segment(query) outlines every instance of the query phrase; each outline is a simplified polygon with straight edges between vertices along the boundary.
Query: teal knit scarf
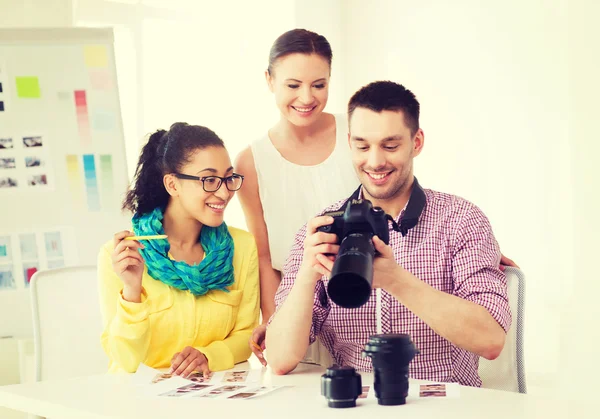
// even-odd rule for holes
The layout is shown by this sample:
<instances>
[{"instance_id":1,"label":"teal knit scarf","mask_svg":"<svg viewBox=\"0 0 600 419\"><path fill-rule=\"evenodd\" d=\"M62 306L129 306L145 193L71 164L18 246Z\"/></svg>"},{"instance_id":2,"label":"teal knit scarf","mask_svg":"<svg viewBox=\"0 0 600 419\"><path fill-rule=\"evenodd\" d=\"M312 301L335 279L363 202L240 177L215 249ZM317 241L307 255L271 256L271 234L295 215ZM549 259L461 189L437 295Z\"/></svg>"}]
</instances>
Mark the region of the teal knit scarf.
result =
<instances>
[{"instance_id":1,"label":"teal knit scarf","mask_svg":"<svg viewBox=\"0 0 600 419\"><path fill-rule=\"evenodd\" d=\"M226 287L234 283L234 271L232 262L234 251L233 240L224 221L220 226L216 227L203 226L200 234L200 242L205 252L205 257L200 263L192 266L183 261L177 261L170 259L168 255L170 247L168 240L149 240L143 242L145 249L139 249L148 268L148 272L150 276L172 287L182 290L189 290L193 295L200 296L214 289L228 291ZM165 234L162 223L163 215L161 208L155 208L151 213L134 215L132 222L135 235L152 235Z\"/></svg>"}]
</instances>

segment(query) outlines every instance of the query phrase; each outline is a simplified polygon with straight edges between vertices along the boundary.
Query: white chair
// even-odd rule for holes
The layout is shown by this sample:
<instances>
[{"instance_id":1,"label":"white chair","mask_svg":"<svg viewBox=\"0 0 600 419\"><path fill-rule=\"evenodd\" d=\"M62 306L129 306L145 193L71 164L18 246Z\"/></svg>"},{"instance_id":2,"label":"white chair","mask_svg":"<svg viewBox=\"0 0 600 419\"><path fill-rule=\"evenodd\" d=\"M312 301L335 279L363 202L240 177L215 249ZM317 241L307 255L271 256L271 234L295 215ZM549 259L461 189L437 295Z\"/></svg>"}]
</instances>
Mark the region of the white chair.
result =
<instances>
[{"instance_id":1,"label":"white chair","mask_svg":"<svg viewBox=\"0 0 600 419\"><path fill-rule=\"evenodd\" d=\"M81 266L38 271L33 275L30 286L32 300L35 354L35 375L36 381L67 378L104 373L108 367L108 360L101 346L100 339L102 331L102 323L99 300L96 266Z\"/></svg>"},{"instance_id":2,"label":"white chair","mask_svg":"<svg viewBox=\"0 0 600 419\"><path fill-rule=\"evenodd\" d=\"M505 346L499 357L492 361L480 358L478 371L482 381L482 386L486 388L523 393L527 393L524 365L524 335L523 331L524 319L525 289L525 278L523 272L517 268L507 267L505 271L508 288L508 297L512 315L512 325L506 337Z\"/></svg>"}]
</instances>

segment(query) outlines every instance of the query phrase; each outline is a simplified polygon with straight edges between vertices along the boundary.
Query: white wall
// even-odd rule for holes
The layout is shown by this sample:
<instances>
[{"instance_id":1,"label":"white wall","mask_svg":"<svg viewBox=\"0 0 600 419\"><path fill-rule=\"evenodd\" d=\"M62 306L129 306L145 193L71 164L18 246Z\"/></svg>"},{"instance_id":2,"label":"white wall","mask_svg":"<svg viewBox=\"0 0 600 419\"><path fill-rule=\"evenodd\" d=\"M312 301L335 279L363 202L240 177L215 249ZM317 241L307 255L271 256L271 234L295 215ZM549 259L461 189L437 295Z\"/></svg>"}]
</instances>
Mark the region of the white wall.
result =
<instances>
[{"instance_id":1,"label":"white wall","mask_svg":"<svg viewBox=\"0 0 600 419\"><path fill-rule=\"evenodd\" d=\"M600 305L598 301L600 294L600 281L598 269L600 226L597 220L600 213L600 200L597 195L600 190L600 170L597 163L600 152L600 129L598 125L598 98L600 94L600 56L598 52L600 3L593 0L569 2L569 53L568 58L570 63L569 138L571 146L571 163L573 170L573 181L574 215L572 225L574 264L572 275L574 280L573 292L565 308L561 326L561 373L559 384L560 393L572 397L596 397L596 381L600 368L597 362L600 344L600 329L597 324L600 317Z\"/></svg>"},{"instance_id":2,"label":"white wall","mask_svg":"<svg viewBox=\"0 0 600 419\"><path fill-rule=\"evenodd\" d=\"M11 27L59 27L72 26L73 18L73 0L0 0L0 27L6 28Z\"/></svg>"}]
</instances>

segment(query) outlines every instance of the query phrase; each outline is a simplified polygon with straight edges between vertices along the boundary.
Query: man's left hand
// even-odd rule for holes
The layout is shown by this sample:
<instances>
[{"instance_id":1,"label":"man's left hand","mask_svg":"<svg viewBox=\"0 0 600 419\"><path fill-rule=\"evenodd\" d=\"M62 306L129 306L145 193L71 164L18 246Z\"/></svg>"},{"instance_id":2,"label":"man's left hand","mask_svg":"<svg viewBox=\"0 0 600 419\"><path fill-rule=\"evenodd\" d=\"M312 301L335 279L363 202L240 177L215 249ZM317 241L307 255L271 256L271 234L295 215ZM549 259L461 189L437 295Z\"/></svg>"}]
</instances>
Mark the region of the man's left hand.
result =
<instances>
[{"instance_id":1,"label":"man's left hand","mask_svg":"<svg viewBox=\"0 0 600 419\"><path fill-rule=\"evenodd\" d=\"M380 288L388 290L391 285L399 279L402 273L403 269L396 261L391 246L387 245L378 237L374 236L372 240L375 248L380 253L374 260L373 265L373 288Z\"/></svg>"}]
</instances>

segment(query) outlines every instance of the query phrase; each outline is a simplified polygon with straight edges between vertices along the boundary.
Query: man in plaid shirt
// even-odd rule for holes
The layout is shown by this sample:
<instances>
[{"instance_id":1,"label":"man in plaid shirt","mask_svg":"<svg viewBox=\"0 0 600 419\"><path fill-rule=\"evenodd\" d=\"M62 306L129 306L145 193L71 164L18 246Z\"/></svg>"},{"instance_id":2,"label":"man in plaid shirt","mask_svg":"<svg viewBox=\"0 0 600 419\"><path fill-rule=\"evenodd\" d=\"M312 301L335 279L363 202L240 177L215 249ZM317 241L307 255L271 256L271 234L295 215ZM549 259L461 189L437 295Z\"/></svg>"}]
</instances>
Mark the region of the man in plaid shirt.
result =
<instances>
[{"instance_id":1,"label":"man in plaid shirt","mask_svg":"<svg viewBox=\"0 0 600 419\"><path fill-rule=\"evenodd\" d=\"M319 336L337 364L352 366L361 371L371 371L371 359L362 357L361 352L370 335L378 333L407 333L421 353L410 363L409 373L412 378L459 383L478 387L482 384L477 372L479 356L492 360L501 353L511 320L505 275L499 268L501 254L488 220L477 206L459 197L421 188L413 174L413 159L421 153L425 136L419 125L419 103L412 92L393 82L374 82L360 89L351 99L348 106L349 138L354 166L362 182L355 197L367 199L393 217L405 235L391 228L389 246L374 236L373 245L380 254L374 261L372 292L369 302L356 309L341 308L329 299L326 289L334 258L339 249L336 235L317 231L319 227L333 223L331 216L317 216L300 229L283 270L282 281L276 295L276 312L269 325L266 336L270 364L277 374L291 372L303 358L309 345ZM338 210L344 203L343 199L323 211Z\"/></svg>"}]
</instances>

